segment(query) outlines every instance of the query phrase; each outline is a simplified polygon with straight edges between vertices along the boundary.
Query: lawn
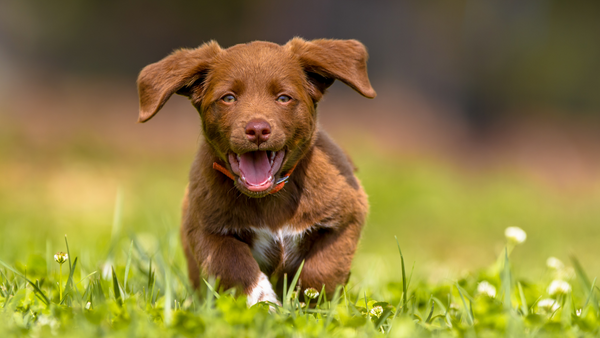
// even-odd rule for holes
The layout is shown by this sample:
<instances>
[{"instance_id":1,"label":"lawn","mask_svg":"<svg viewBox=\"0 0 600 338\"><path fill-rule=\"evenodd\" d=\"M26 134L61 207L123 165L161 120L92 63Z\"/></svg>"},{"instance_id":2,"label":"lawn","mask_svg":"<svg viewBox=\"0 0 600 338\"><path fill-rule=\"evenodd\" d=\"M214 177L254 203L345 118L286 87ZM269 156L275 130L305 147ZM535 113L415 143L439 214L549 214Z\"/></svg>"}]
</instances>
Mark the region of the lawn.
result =
<instances>
[{"instance_id":1,"label":"lawn","mask_svg":"<svg viewBox=\"0 0 600 338\"><path fill-rule=\"evenodd\" d=\"M515 168L493 168L476 172L425 157L408 157L372 146L344 144L360 169L358 174L370 197L371 211L354 263L350 283L313 309L304 307L305 296L294 293L294 276L287 276L290 287L282 306L270 310L265 303L247 309L243 297L233 297L231 292L213 293L214 281L209 281L198 295L189 288L178 236L179 206L194 149L155 151L114 147L84 137L57 145L38 144L6 128L0 134L0 230L0 336L64 337L121 336L163 337L168 336L255 337L316 336L332 337L389 335L393 337L592 336L600 335L600 306L595 278L600 272L597 250L600 192L594 185L583 191L563 191L537 181ZM528 234L521 244L504 236L507 227L519 227ZM53 256L58 252L68 253L68 259L61 266Z\"/></svg>"}]
</instances>

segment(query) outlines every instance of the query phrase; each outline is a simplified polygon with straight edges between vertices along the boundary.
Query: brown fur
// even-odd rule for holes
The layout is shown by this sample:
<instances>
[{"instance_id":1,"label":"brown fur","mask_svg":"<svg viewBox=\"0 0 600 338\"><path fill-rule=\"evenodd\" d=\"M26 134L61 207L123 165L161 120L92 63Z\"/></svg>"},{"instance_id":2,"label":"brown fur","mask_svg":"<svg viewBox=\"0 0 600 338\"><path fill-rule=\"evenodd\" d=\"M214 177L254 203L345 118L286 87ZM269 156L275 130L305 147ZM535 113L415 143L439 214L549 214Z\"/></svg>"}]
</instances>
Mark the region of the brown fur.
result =
<instances>
[{"instance_id":1,"label":"brown fur","mask_svg":"<svg viewBox=\"0 0 600 338\"><path fill-rule=\"evenodd\" d=\"M293 277L303 259L305 264L300 277L301 289L312 287L320 290L323 284L330 296L337 285L346 283L352 260L368 208L366 195L353 173L353 165L344 153L317 125L316 105L326 90L337 78L367 98L373 98L376 94L369 82L366 66L367 52L360 42L353 40L319 40L307 41L295 38L282 46L266 42L254 42L223 49L214 41L193 49L179 50L162 60L143 69L138 80L140 103L139 121L144 122L154 116L174 92L188 97L200 113L206 143L202 144L192 165L189 184L184 200L181 232L184 251L188 260L189 277L196 288L200 286L200 274L218 276L224 288L237 287L248 295L262 272L279 281L277 289L281 297L281 282L284 272ZM296 165L295 170L282 190L272 195L248 192L240 184L212 168L213 162L218 162L232 171L226 154L260 150L276 151L286 149L283 167L275 174L278 178ZM256 229L266 229L275 232L286 227L304 233L291 256L284 256L284 244L274 240L259 265L252 252L257 236ZM249 142L244 133L245 126L253 118L267 121L272 131L268 141L258 144ZM226 104L220 99L232 92L239 98L234 104ZM281 104L275 99L283 93L293 98L288 104Z\"/></svg>"}]
</instances>

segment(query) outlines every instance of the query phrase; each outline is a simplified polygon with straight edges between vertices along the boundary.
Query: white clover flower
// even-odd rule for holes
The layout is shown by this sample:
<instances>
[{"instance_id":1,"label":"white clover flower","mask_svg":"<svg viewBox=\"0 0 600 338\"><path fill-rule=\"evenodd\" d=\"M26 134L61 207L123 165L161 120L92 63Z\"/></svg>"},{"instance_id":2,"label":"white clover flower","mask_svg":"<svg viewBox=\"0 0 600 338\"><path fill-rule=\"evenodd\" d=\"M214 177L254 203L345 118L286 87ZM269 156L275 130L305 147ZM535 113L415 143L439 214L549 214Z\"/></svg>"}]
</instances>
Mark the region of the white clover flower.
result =
<instances>
[{"instance_id":1,"label":"white clover flower","mask_svg":"<svg viewBox=\"0 0 600 338\"><path fill-rule=\"evenodd\" d=\"M495 298L496 294L496 289L493 285L486 281L483 281L478 284L477 289L477 293L485 295L491 298Z\"/></svg>"},{"instance_id":2,"label":"white clover flower","mask_svg":"<svg viewBox=\"0 0 600 338\"><path fill-rule=\"evenodd\" d=\"M551 269L557 270L561 270L564 269L564 264L558 258L554 257L549 257L546 262L547 267Z\"/></svg>"},{"instance_id":3,"label":"white clover flower","mask_svg":"<svg viewBox=\"0 0 600 338\"><path fill-rule=\"evenodd\" d=\"M312 299L316 299L319 295L319 291L318 291L314 288L308 288L304 290L304 294L307 298Z\"/></svg>"},{"instance_id":4,"label":"white clover flower","mask_svg":"<svg viewBox=\"0 0 600 338\"><path fill-rule=\"evenodd\" d=\"M370 315L378 318L382 315L383 311L383 310L382 306L374 306L370 311Z\"/></svg>"},{"instance_id":5,"label":"white clover flower","mask_svg":"<svg viewBox=\"0 0 600 338\"><path fill-rule=\"evenodd\" d=\"M537 304L538 309L543 311L546 312L552 312L556 311L559 307L559 305L556 300L547 298L548 299L541 299Z\"/></svg>"},{"instance_id":6,"label":"white clover flower","mask_svg":"<svg viewBox=\"0 0 600 338\"><path fill-rule=\"evenodd\" d=\"M513 243L516 244L520 244L526 241L527 236L525 232L525 231L518 227L509 227L505 229L505 236L508 240L508 241Z\"/></svg>"},{"instance_id":7,"label":"white clover flower","mask_svg":"<svg viewBox=\"0 0 600 338\"><path fill-rule=\"evenodd\" d=\"M54 257L55 261L61 265L68 260L68 254L63 252L59 252L54 255Z\"/></svg>"},{"instance_id":8,"label":"white clover flower","mask_svg":"<svg viewBox=\"0 0 600 338\"><path fill-rule=\"evenodd\" d=\"M102 264L100 268L102 276L102 278L109 281L112 275L112 262L110 261L106 261L106 262Z\"/></svg>"},{"instance_id":9,"label":"white clover flower","mask_svg":"<svg viewBox=\"0 0 600 338\"><path fill-rule=\"evenodd\" d=\"M561 280L556 280L552 281L547 290L549 295L565 294L571 291L571 287L569 283L565 281Z\"/></svg>"}]
</instances>

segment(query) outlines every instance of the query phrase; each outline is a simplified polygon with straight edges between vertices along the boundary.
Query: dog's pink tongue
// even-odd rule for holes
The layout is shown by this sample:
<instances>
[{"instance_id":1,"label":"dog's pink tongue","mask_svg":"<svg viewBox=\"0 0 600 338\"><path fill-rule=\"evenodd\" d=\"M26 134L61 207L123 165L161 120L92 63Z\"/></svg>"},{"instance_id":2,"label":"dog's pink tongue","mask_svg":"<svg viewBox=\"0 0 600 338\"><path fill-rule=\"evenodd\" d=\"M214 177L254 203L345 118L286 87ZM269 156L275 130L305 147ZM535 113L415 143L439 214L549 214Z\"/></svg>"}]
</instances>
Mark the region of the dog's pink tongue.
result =
<instances>
[{"instance_id":1,"label":"dog's pink tongue","mask_svg":"<svg viewBox=\"0 0 600 338\"><path fill-rule=\"evenodd\" d=\"M265 183L270 176L271 166L266 151L254 151L252 152L248 152L240 155L239 168L242 173L245 177L247 183L251 185L260 185Z\"/></svg>"}]
</instances>

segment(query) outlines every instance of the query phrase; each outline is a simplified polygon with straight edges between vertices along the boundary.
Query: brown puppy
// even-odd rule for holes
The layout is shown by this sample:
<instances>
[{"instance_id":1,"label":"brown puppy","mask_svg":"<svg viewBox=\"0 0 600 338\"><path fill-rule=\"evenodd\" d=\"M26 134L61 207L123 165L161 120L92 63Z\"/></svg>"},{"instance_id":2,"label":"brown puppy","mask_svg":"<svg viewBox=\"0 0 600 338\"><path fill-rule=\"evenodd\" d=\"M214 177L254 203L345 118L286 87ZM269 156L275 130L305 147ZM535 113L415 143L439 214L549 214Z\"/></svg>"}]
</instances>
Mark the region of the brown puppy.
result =
<instances>
[{"instance_id":1,"label":"brown puppy","mask_svg":"<svg viewBox=\"0 0 600 338\"><path fill-rule=\"evenodd\" d=\"M219 277L223 289L235 287L247 295L249 305L265 300L279 302L269 280L278 280L277 293L281 296L283 274L294 275L304 259L299 284L302 290L311 287L321 290L322 285L330 296L336 286L347 282L352 259L368 209L367 197L354 174L352 164L342 151L317 125L316 106L327 88L337 79L348 85L365 97L374 98L376 94L369 82L366 64L368 55L363 45L356 40L320 40L306 41L295 37L283 46L266 42L254 42L223 49L215 42L209 42L195 49L182 49L142 70L138 79L140 103L139 122L145 122L155 115L173 93L187 96L199 112L206 142L201 145L191 169L189 184L183 204L182 241L188 264L189 276L196 289L200 284L200 273Z\"/></svg>"}]
</instances>

